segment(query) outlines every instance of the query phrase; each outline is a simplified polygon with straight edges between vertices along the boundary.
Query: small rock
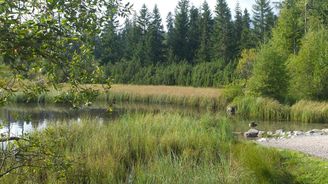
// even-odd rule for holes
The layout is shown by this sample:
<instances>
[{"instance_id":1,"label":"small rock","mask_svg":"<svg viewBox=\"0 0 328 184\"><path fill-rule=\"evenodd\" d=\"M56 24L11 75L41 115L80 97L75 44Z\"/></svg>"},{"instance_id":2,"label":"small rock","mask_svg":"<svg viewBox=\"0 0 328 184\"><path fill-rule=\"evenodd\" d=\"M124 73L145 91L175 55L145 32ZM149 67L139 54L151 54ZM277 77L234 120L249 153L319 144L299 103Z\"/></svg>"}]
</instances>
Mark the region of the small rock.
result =
<instances>
[{"instance_id":1,"label":"small rock","mask_svg":"<svg viewBox=\"0 0 328 184\"><path fill-rule=\"evenodd\" d=\"M267 135L272 136L273 134L273 132L272 131L268 131L267 134Z\"/></svg>"},{"instance_id":2,"label":"small rock","mask_svg":"<svg viewBox=\"0 0 328 184\"><path fill-rule=\"evenodd\" d=\"M254 138L258 137L259 131L260 130L255 129L252 129L248 130L248 131L244 133L244 136L247 138Z\"/></svg>"},{"instance_id":3,"label":"small rock","mask_svg":"<svg viewBox=\"0 0 328 184\"><path fill-rule=\"evenodd\" d=\"M259 137L261 137L267 132L263 131L259 131L258 136Z\"/></svg>"},{"instance_id":4,"label":"small rock","mask_svg":"<svg viewBox=\"0 0 328 184\"><path fill-rule=\"evenodd\" d=\"M317 129L312 129L314 130L311 130L305 133L306 135L311 136L316 136L323 135L323 132L321 130Z\"/></svg>"},{"instance_id":5,"label":"small rock","mask_svg":"<svg viewBox=\"0 0 328 184\"><path fill-rule=\"evenodd\" d=\"M268 142L268 139L266 138L262 138L257 140L259 142Z\"/></svg>"},{"instance_id":6,"label":"small rock","mask_svg":"<svg viewBox=\"0 0 328 184\"><path fill-rule=\"evenodd\" d=\"M275 135L280 136L284 136L285 134L283 129L278 129L280 130L276 130Z\"/></svg>"},{"instance_id":7,"label":"small rock","mask_svg":"<svg viewBox=\"0 0 328 184\"><path fill-rule=\"evenodd\" d=\"M299 136L304 135L304 132L300 131L294 131L293 134L295 136Z\"/></svg>"}]
</instances>

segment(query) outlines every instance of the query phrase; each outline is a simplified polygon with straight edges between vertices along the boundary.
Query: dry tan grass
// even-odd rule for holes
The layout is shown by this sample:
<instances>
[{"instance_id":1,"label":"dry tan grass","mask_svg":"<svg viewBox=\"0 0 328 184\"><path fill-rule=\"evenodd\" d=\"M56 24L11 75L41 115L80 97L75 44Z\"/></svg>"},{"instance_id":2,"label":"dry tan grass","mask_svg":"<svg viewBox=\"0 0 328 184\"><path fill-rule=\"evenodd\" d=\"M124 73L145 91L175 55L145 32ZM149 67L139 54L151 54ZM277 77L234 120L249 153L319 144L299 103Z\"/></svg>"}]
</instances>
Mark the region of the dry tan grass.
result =
<instances>
[{"instance_id":1,"label":"dry tan grass","mask_svg":"<svg viewBox=\"0 0 328 184\"><path fill-rule=\"evenodd\" d=\"M116 93L130 93L144 96L155 95L162 95L184 97L211 97L215 98L220 96L221 92L221 89L215 88L198 88L190 87L168 86L162 86L140 85L125 85L117 84L112 86L111 92Z\"/></svg>"},{"instance_id":2,"label":"dry tan grass","mask_svg":"<svg viewBox=\"0 0 328 184\"><path fill-rule=\"evenodd\" d=\"M218 88L197 88L193 87L171 86L165 86L143 85L133 85L117 84L113 84L110 90L110 93L117 93L132 94L140 96L162 96L185 97L202 97L215 98L219 97L222 93L222 89ZM89 85L84 85L84 87L90 88L101 91L102 93L104 90L104 86L100 84L87 84ZM68 84L60 84L62 91L66 91L70 88ZM51 87L49 91L57 91Z\"/></svg>"}]
</instances>

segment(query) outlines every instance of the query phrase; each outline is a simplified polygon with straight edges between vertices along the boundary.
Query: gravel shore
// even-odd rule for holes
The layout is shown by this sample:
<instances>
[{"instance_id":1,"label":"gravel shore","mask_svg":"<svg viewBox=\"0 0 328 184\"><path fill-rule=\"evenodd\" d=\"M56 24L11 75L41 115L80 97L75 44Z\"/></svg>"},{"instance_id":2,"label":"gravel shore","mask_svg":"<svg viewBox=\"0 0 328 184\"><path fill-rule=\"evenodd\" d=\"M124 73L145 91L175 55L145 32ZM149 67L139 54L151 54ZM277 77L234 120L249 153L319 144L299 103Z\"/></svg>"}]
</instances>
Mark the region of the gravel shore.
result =
<instances>
[{"instance_id":1,"label":"gravel shore","mask_svg":"<svg viewBox=\"0 0 328 184\"><path fill-rule=\"evenodd\" d=\"M259 139L257 142L262 145L272 147L286 149L299 151L314 156L326 159L328 159L328 135L318 135L314 136L301 136L289 138L268 139L262 138L264 139Z\"/></svg>"}]
</instances>

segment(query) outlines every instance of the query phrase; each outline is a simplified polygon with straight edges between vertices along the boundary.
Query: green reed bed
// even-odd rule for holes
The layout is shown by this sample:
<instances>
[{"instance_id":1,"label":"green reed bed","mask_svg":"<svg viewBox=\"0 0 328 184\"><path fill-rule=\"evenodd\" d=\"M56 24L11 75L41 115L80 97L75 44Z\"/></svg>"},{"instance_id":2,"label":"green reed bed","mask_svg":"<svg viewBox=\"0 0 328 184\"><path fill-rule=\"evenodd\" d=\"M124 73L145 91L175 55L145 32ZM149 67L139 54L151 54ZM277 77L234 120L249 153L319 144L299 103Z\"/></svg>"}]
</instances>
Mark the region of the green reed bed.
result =
<instances>
[{"instance_id":1,"label":"green reed bed","mask_svg":"<svg viewBox=\"0 0 328 184\"><path fill-rule=\"evenodd\" d=\"M315 175L319 169L323 169L327 166L326 162L309 158L295 153L285 152L264 148L255 144L238 141L232 134L230 128L230 120L223 118L204 115L199 118L181 115L176 113L144 114L135 113L125 116L107 124L100 124L94 120L84 120L72 123L60 122L40 132L34 133L31 137L40 147L36 153L45 153L41 160L37 160L39 167L27 167L21 168L1 178L0 183L143 183L248 183L311 183L310 176ZM326 180L328 173L323 171L319 178L315 180L319 183ZM308 174L301 174L306 170Z\"/></svg>"},{"instance_id":2,"label":"green reed bed","mask_svg":"<svg viewBox=\"0 0 328 184\"><path fill-rule=\"evenodd\" d=\"M184 117L178 114L172 115L168 114L150 115L135 114L137 115L126 116L108 125L100 125L96 122L87 120L79 124L75 123L68 125L60 125L48 129L40 133L43 141L53 144L51 147L56 147L56 152L65 153L66 158L74 161L70 167L64 169L59 176L51 171L51 169L47 170L35 168L18 170L16 174L20 174L24 172L30 173L21 179L21 181L29 181L33 183L51 183L58 180L65 183L125 183L131 180L133 183L154 182L158 181L159 183L174 182L185 183L189 181L207 181L216 182L222 180L229 180L228 176L224 175L225 160L228 156L229 146L233 140L232 135L229 130L229 125L226 119L221 120L214 118L205 118L198 120L188 117ZM13 182L18 182L14 174L7 176L4 181ZM46 175L42 177L40 181L40 175Z\"/></svg>"},{"instance_id":3,"label":"green reed bed","mask_svg":"<svg viewBox=\"0 0 328 184\"><path fill-rule=\"evenodd\" d=\"M299 121L303 122L312 123L316 122L323 123L328 123L328 103L326 102L322 102L308 101L302 100L295 104L291 107L291 119L295 121Z\"/></svg>"},{"instance_id":4,"label":"green reed bed","mask_svg":"<svg viewBox=\"0 0 328 184\"><path fill-rule=\"evenodd\" d=\"M139 102L149 104L167 104L183 106L202 107L210 109L224 109L225 107L224 101L222 99L213 97L191 96L186 96L164 95L140 95L136 93L135 94L131 93L119 93L113 92L108 94L107 99L110 102Z\"/></svg>"},{"instance_id":5,"label":"green reed bed","mask_svg":"<svg viewBox=\"0 0 328 184\"><path fill-rule=\"evenodd\" d=\"M237 113L240 117L245 118L261 120L284 121L296 121L308 123L323 123L328 122L328 103L324 102L306 101L302 100L292 106L285 105L280 103L276 100L270 98L247 96L240 96L235 98L230 104L230 106L237 106ZM177 95L169 94L171 95L163 94L145 94L121 92L112 92L108 93L99 93L95 100L97 102L106 102L110 104L126 102L133 103L156 104L163 104L204 108L208 110L225 110L228 103L228 100L222 95L217 97L203 96ZM7 101L14 103L28 103L26 102L34 103L53 104L57 103L61 104L69 103L62 100L60 101L56 101L57 97L63 94L63 93L55 91L51 91L48 93L37 96L29 95L19 92L13 96Z\"/></svg>"},{"instance_id":6,"label":"green reed bed","mask_svg":"<svg viewBox=\"0 0 328 184\"><path fill-rule=\"evenodd\" d=\"M225 109L225 101L221 98L210 97L194 96L188 96L162 95L164 94L156 95L142 95L135 93L128 93L120 92L122 93L114 92L107 93L109 94L104 93L100 93L95 100L97 102L120 103L125 102L134 103L157 104L165 104L183 106L198 107L210 109ZM56 101L56 97L60 96L63 93L57 92L51 92L39 95L38 96L28 95L21 92L17 92L14 96L10 97L8 101L12 103L32 103L53 104L57 103L61 104L66 102L61 100L60 102Z\"/></svg>"},{"instance_id":7,"label":"green reed bed","mask_svg":"<svg viewBox=\"0 0 328 184\"><path fill-rule=\"evenodd\" d=\"M285 120L289 120L290 113L290 109L289 106L283 105L281 104L277 101L269 98L259 97L246 96L242 96L234 99L232 103L229 105L233 106L237 106L237 114L244 118L258 119L265 120L273 120L278 121Z\"/></svg>"},{"instance_id":8,"label":"green reed bed","mask_svg":"<svg viewBox=\"0 0 328 184\"><path fill-rule=\"evenodd\" d=\"M0 179L1 183L138 183L282 183L292 183L289 171L285 168L283 157L275 150L264 149L256 145L239 142L232 134L230 128L230 120L223 118L205 115L200 118L185 116L174 113L161 113L159 114L131 114L109 123L102 125L93 120L85 120L69 124L62 122L39 133L35 133L31 136L41 144L40 149L46 154L39 163L39 167L24 167Z\"/></svg>"}]
</instances>

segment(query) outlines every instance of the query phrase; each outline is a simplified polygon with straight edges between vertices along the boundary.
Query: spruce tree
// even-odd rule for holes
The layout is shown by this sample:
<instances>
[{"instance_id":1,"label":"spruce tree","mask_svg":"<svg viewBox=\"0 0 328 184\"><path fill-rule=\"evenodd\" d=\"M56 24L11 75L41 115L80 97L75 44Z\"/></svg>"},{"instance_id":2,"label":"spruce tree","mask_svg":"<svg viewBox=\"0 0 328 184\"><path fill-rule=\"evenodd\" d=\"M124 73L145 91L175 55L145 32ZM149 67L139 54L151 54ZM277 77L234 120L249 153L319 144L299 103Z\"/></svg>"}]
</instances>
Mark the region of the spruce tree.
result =
<instances>
[{"instance_id":1,"label":"spruce tree","mask_svg":"<svg viewBox=\"0 0 328 184\"><path fill-rule=\"evenodd\" d=\"M104 65L108 63L114 63L120 60L122 56L121 47L121 41L117 31L117 27L118 27L115 17L112 17L108 22L102 34L101 34L100 38L97 39L97 42L95 50L95 55L97 59L100 59L102 65Z\"/></svg>"},{"instance_id":2,"label":"spruce tree","mask_svg":"<svg viewBox=\"0 0 328 184\"><path fill-rule=\"evenodd\" d=\"M234 36L233 34L234 42L234 56L237 56L237 58L240 54L242 49L241 44L241 40L243 29L243 17L242 12L238 1L235 9L235 13L234 30Z\"/></svg>"},{"instance_id":3,"label":"spruce tree","mask_svg":"<svg viewBox=\"0 0 328 184\"><path fill-rule=\"evenodd\" d=\"M162 21L157 5L156 4L153 10L149 27L147 36L146 45L147 43L147 48L150 48L148 55L150 61L154 64L161 63L163 60L163 52L164 48L163 43L164 38L163 34L164 34L163 28Z\"/></svg>"},{"instance_id":4,"label":"spruce tree","mask_svg":"<svg viewBox=\"0 0 328 184\"><path fill-rule=\"evenodd\" d=\"M122 45L124 45L123 50L123 55L124 59L128 60L137 59L138 57L138 53L136 48L138 48L141 41L142 41L140 35L142 34L140 29L138 28L137 23L137 16L135 13L132 18L132 20L126 19L121 35Z\"/></svg>"},{"instance_id":5,"label":"spruce tree","mask_svg":"<svg viewBox=\"0 0 328 184\"><path fill-rule=\"evenodd\" d=\"M274 15L272 11L272 7L270 5L270 0L255 0L255 4L253 6L253 12L254 16L253 17L253 21L255 33L259 42L265 42L269 39L271 34L271 30L274 25L274 19L275 21Z\"/></svg>"},{"instance_id":6,"label":"spruce tree","mask_svg":"<svg viewBox=\"0 0 328 184\"><path fill-rule=\"evenodd\" d=\"M149 26L150 22L150 20L151 16L148 9L144 3L139 13L138 20L137 18L138 25L141 30L143 34L146 34L146 32Z\"/></svg>"},{"instance_id":7,"label":"spruce tree","mask_svg":"<svg viewBox=\"0 0 328 184\"><path fill-rule=\"evenodd\" d=\"M150 20L151 16L148 9L145 4L144 4L141 9L137 18L137 29L138 29L140 33L139 38L140 36L140 40L137 44L137 46L138 47L134 48L136 55L135 55L138 60L144 65L148 65L151 63L152 63L150 56L151 45L149 44L147 44L147 38L150 25Z\"/></svg>"},{"instance_id":8,"label":"spruce tree","mask_svg":"<svg viewBox=\"0 0 328 184\"><path fill-rule=\"evenodd\" d=\"M166 24L167 29L166 38L165 37L166 42L165 47L165 56L167 60L168 63L172 63L177 61L176 57L173 51L174 45L174 18L171 12L169 12L166 19L167 25Z\"/></svg>"},{"instance_id":9,"label":"spruce tree","mask_svg":"<svg viewBox=\"0 0 328 184\"><path fill-rule=\"evenodd\" d=\"M200 32L201 37L200 38L200 44L199 48L197 52L197 62L209 62L211 59L211 37L213 30L213 21L210 9L208 4L205 0L202 6L202 13L200 25L200 29L201 33Z\"/></svg>"},{"instance_id":10,"label":"spruce tree","mask_svg":"<svg viewBox=\"0 0 328 184\"><path fill-rule=\"evenodd\" d=\"M241 46L241 50L250 49L255 47L256 43L254 33L252 28L251 30L251 22L250 15L247 10L245 8L242 20L242 25L241 42L240 40Z\"/></svg>"},{"instance_id":11,"label":"spruce tree","mask_svg":"<svg viewBox=\"0 0 328 184\"><path fill-rule=\"evenodd\" d=\"M167 42L167 46L168 48L172 48L173 46L173 38L174 24L174 20L173 16L171 12L169 12L166 19L167 25L166 24L167 30L166 38Z\"/></svg>"},{"instance_id":12,"label":"spruce tree","mask_svg":"<svg viewBox=\"0 0 328 184\"><path fill-rule=\"evenodd\" d=\"M217 5L215 11L216 16L215 18L214 39L213 37L214 45L214 57L217 59L223 59L225 62L226 65L233 57L233 33L232 35L233 30L233 26L231 20L231 15L230 10L225 0L218 0Z\"/></svg>"},{"instance_id":13,"label":"spruce tree","mask_svg":"<svg viewBox=\"0 0 328 184\"><path fill-rule=\"evenodd\" d=\"M192 63L194 61L196 54L197 51L199 47L200 41L200 17L199 10L193 6L190 10L190 24L188 32L189 51L189 53L187 59L189 61Z\"/></svg>"},{"instance_id":14,"label":"spruce tree","mask_svg":"<svg viewBox=\"0 0 328 184\"><path fill-rule=\"evenodd\" d=\"M180 0L176 9L173 33L173 52L177 59L181 61L184 60L188 59L189 51L188 33L189 27L189 0Z\"/></svg>"}]
</instances>

